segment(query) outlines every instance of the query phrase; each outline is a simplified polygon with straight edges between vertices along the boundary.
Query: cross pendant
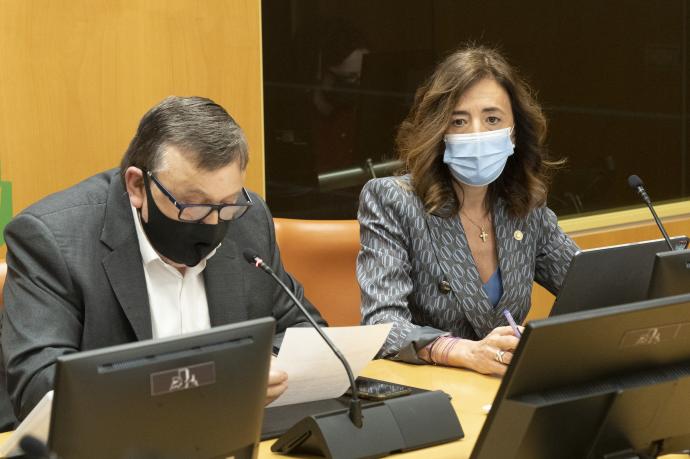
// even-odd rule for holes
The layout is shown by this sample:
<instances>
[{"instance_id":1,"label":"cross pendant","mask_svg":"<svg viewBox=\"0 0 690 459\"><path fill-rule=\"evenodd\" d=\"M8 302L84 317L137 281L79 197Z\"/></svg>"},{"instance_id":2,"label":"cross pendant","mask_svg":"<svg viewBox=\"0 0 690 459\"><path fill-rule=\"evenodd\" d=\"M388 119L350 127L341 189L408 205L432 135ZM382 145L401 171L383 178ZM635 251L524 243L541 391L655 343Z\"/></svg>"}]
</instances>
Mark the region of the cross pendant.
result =
<instances>
[{"instance_id":1,"label":"cross pendant","mask_svg":"<svg viewBox=\"0 0 690 459\"><path fill-rule=\"evenodd\" d=\"M485 243L488 237L488 235L484 229L482 228L481 227L481 232L479 236L482 240L483 243Z\"/></svg>"}]
</instances>

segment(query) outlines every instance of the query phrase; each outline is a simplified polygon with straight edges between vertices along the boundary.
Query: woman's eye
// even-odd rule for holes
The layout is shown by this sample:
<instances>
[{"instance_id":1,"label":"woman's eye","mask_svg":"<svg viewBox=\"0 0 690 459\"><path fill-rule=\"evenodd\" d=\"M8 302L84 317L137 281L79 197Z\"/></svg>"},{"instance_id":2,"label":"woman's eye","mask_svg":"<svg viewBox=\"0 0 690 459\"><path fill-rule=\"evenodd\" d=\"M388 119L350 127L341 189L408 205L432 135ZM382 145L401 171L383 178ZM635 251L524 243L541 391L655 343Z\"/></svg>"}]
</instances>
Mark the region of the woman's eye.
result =
<instances>
[{"instance_id":1,"label":"woman's eye","mask_svg":"<svg viewBox=\"0 0 690 459\"><path fill-rule=\"evenodd\" d=\"M500 122L500 118L493 116L491 116L487 118L487 122L490 124L496 124Z\"/></svg>"},{"instance_id":2,"label":"woman's eye","mask_svg":"<svg viewBox=\"0 0 690 459\"><path fill-rule=\"evenodd\" d=\"M462 127L466 125L466 120L462 119L456 119L452 120L452 125L455 127Z\"/></svg>"}]
</instances>

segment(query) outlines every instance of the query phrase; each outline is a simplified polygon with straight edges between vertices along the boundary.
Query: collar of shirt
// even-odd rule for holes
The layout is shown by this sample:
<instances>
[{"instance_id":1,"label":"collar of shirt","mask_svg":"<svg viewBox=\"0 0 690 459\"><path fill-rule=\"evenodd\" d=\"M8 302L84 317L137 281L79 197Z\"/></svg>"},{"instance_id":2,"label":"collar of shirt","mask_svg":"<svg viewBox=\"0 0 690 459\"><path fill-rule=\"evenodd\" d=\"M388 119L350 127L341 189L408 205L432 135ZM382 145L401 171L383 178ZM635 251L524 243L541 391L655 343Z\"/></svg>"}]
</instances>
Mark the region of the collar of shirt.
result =
<instances>
[{"instance_id":1,"label":"collar of shirt","mask_svg":"<svg viewBox=\"0 0 690 459\"><path fill-rule=\"evenodd\" d=\"M142 257L143 265L147 266L151 263L159 263L176 272L179 273L177 269L164 261L152 246L145 233L142 226L139 213L135 207L130 205L133 213L140 252ZM196 265L192 267L188 267L184 272L194 275L202 272L205 268L208 259L210 259L217 251L221 244L220 244Z\"/></svg>"}]
</instances>

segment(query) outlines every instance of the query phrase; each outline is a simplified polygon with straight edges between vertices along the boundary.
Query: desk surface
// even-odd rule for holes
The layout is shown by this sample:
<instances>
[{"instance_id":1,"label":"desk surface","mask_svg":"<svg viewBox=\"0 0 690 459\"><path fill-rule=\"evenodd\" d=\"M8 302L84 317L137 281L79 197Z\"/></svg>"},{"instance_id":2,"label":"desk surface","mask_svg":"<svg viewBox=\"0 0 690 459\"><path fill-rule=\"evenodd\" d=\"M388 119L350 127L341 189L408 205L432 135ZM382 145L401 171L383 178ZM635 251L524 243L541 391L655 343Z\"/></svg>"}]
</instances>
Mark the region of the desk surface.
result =
<instances>
[{"instance_id":1,"label":"desk surface","mask_svg":"<svg viewBox=\"0 0 690 459\"><path fill-rule=\"evenodd\" d=\"M500 384L500 378L484 376L471 371L433 366L420 366L382 360L370 362L363 372L363 376L386 380L430 390L442 390L451 395L453 406L457 412L465 434L465 438L454 442L408 453L398 455L394 457L445 459L443 458L464 459L469 457L486 417L481 407L492 402ZM270 449L275 440L261 442L259 454L259 459L289 457L272 453ZM687 459L688 455L667 455L663 459ZM9 433L0 434L0 444L8 437Z\"/></svg>"},{"instance_id":2,"label":"desk surface","mask_svg":"<svg viewBox=\"0 0 690 459\"><path fill-rule=\"evenodd\" d=\"M442 390L452 396L452 404L458 415L465 434L464 438L457 441L393 456L403 458L468 459L487 416L482 409L484 405L492 403L500 384L500 378L481 375L472 371L459 369L425 365L421 366L382 360L370 362L361 375L431 390ZM259 458L285 458L289 456L272 453L270 449L275 440L261 442ZM688 455L666 455L662 459L687 459Z\"/></svg>"}]
</instances>

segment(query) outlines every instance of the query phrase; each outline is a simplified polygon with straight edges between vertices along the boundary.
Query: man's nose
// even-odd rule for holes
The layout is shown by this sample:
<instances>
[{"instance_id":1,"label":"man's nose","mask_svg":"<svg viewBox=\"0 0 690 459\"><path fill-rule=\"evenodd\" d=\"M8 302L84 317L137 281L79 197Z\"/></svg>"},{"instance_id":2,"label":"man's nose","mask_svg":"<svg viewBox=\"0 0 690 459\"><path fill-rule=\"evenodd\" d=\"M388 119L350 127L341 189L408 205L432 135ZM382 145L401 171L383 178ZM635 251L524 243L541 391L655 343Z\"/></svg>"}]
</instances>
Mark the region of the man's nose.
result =
<instances>
[{"instance_id":1,"label":"man's nose","mask_svg":"<svg viewBox=\"0 0 690 459\"><path fill-rule=\"evenodd\" d=\"M214 209L201 221L205 224L218 224L219 222L219 211L218 209Z\"/></svg>"}]
</instances>

